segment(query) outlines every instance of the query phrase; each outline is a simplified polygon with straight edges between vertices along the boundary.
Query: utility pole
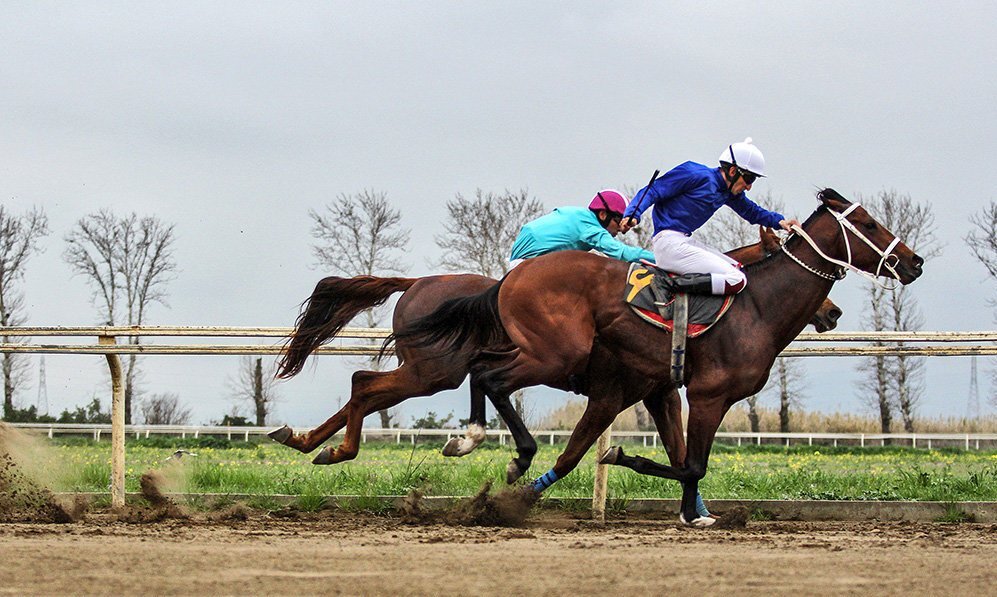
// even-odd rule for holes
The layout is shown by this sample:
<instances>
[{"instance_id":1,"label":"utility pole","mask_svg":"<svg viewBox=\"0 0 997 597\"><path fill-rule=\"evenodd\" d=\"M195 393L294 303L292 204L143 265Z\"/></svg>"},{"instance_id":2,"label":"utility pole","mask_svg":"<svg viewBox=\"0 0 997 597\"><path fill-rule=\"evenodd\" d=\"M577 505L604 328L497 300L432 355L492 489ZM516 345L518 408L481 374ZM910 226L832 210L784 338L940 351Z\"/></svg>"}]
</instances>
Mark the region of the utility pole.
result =
<instances>
[{"instance_id":1,"label":"utility pole","mask_svg":"<svg viewBox=\"0 0 997 597\"><path fill-rule=\"evenodd\" d=\"M980 415L980 410L977 367L977 356L971 356L971 376L967 409L967 419L972 420L978 419Z\"/></svg>"},{"instance_id":2,"label":"utility pole","mask_svg":"<svg viewBox=\"0 0 997 597\"><path fill-rule=\"evenodd\" d=\"M41 354L38 378L37 411L39 416L48 414L48 401L46 379L45 358L44 354Z\"/></svg>"}]
</instances>

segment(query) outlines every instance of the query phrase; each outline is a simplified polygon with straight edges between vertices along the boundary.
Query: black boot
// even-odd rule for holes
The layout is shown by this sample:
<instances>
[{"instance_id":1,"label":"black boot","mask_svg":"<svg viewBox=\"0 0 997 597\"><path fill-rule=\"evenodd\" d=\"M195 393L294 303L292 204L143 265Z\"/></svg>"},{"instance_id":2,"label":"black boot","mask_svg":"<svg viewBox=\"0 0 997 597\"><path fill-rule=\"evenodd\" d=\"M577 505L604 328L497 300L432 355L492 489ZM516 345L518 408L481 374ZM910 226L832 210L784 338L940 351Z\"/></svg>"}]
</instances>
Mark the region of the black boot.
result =
<instances>
[{"instance_id":1,"label":"black boot","mask_svg":"<svg viewBox=\"0 0 997 597\"><path fill-rule=\"evenodd\" d=\"M713 295L712 284L712 278L711 274L703 274L695 273L693 274L686 274L674 277L666 277L667 285L672 292L679 293L709 295Z\"/></svg>"}]
</instances>

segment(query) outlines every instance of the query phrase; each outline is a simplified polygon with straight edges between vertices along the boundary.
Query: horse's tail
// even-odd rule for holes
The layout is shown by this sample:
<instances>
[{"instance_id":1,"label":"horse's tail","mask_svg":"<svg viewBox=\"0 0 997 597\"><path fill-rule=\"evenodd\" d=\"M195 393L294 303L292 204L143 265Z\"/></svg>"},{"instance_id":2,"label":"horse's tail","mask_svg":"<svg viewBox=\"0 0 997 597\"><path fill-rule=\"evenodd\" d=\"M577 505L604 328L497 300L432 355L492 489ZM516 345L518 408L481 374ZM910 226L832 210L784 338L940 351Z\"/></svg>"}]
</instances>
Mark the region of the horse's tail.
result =
<instances>
[{"instance_id":1,"label":"horse's tail","mask_svg":"<svg viewBox=\"0 0 997 597\"><path fill-rule=\"evenodd\" d=\"M452 299L444 302L432 313L413 322L400 330L395 330L385 341L382 347L382 352L393 342L403 342L415 347L425 347L440 344L446 353L457 352L470 343L476 347L487 347L506 337L498 312L498 294L504 279L480 294Z\"/></svg>"},{"instance_id":2,"label":"horse's tail","mask_svg":"<svg viewBox=\"0 0 997 597\"><path fill-rule=\"evenodd\" d=\"M362 311L383 304L392 294L409 289L419 279L413 278L358 276L352 278L326 277L318 283L296 321L295 329L278 362L277 378L288 378L300 372L308 356L323 343L334 336L351 320Z\"/></svg>"}]
</instances>

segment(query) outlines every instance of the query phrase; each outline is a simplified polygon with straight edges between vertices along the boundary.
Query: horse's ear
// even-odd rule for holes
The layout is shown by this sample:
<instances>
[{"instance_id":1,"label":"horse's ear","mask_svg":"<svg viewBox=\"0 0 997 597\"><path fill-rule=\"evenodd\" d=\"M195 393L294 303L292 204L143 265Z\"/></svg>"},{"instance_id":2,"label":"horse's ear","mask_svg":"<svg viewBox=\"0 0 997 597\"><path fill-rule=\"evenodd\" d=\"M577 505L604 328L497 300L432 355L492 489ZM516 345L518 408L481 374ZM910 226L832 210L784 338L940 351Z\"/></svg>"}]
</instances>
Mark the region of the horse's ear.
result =
<instances>
[{"instance_id":1,"label":"horse's ear","mask_svg":"<svg viewBox=\"0 0 997 597\"><path fill-rule=\"evenodd\" d=\"M762 247L765 252L772 253L779 249L780 245L780 242L778 237L773 230L759 225L759 234Z\"/></svg>"},{"instance_id":2,"label":"horse's ear","mask_svg":"<svg viewBox=\"0 0 997 597\"><path fill-rule=\"evenodd\" d=\"M818 192L817 197L822 204L836 211L843 211L851 202L846 199L836 191L830 188L826 188Z\"/></svg>"}]
</instances>

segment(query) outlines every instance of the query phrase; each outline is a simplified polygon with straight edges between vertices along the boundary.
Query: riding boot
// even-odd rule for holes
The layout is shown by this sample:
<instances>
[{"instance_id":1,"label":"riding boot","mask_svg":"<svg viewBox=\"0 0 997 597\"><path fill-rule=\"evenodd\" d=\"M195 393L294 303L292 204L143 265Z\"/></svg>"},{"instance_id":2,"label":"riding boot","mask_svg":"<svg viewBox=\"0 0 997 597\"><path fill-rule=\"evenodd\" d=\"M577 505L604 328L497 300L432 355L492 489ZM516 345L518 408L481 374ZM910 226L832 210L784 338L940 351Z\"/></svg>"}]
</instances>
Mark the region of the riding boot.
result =
<instances>
[{"instance_id":1,"label":"riding boot","mask_svg":"<svg viewBox=\"0 0 997 597\"><path fill-rule=\"evenodd\" d=\"M678 293L709 295L713 294L712 279L711 274L703 274L695 273L693 274L686 274L674 277L670 277L666 278L666 283L671 291Z\"/></svg>"}]
</instances>

